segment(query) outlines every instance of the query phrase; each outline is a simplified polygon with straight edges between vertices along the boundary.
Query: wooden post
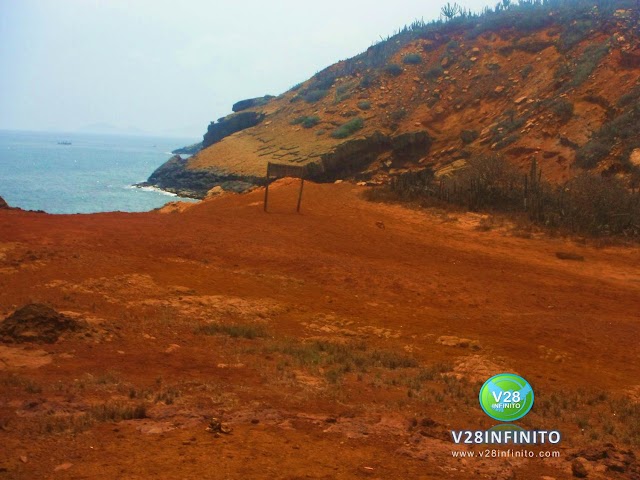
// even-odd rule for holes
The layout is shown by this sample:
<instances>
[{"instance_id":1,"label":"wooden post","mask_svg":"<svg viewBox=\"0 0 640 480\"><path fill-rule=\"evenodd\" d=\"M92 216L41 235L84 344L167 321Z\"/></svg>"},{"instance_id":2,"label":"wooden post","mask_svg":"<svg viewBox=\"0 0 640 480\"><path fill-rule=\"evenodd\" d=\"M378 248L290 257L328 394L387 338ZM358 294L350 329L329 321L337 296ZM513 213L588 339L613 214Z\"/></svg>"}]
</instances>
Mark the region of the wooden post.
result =
<instances>
[{"instance_id":1,"label":"wooden post","mask_svg":"<svg viewBox=\"0 0 640 480\"><path fill-rule=\"evenodd\" d=\"M266 213L267 211L268 203L268 199L269 179L270 167L271 163L269 161L267 165L266 182L265 193L264 200L264 204L263 208Z\"/></svg>"},{"instance_id":2,"label":"wooden post","mask_svg":"<svg viewBox=\"0 0 640 480\"><path fill-rule=\"evenodd\" d=\"M303 190L304 182L304 178L301 178L301 182L300 187L298 200L297 205L297 211L299 214L300 210L301 202Z\"/></svg>"}]
</instances>

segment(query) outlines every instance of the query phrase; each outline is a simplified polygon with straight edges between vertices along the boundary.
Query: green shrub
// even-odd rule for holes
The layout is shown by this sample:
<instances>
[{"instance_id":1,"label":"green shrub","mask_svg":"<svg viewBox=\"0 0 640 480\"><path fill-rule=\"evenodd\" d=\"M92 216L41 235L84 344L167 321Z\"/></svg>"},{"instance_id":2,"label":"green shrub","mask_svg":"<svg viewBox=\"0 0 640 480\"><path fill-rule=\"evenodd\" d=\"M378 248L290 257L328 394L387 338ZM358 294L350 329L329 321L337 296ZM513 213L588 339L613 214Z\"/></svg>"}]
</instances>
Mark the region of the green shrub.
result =
<instances>
[{"instance_id":1,"label":"green shrub","mask_svg":"<svg viewBox=\"0 0 640 480\"><path fill-rule=\"evenodd\" d=\"M469 144L476 140L478 138L479 134L476 130L462 130L460 136L461 139L464 144Z\"/></svg>"},{"instance_id":2,"label":"green shrub","mask_svg":"<svg viewBox=\"0 0 640 480\"><path fill-rule=\"evenodd\" d=\"M368 192L367 199L383 201L419 201L425 205L431 205L437 200L465 206L471 210L486 209L504 212L528 213L532 221L540 225L580 234L596 236L607 235L618 235L640 240L640 195L632 192L616 177L605 178L600 175L581 174L563 186L556 187L539 180L541 172L533 162L526 183L521 173L502 158L481 156L468 159L466 168L455 172L452 177L435 179L432 171L410 172L393 177L389 185Z\"/></svg>"},{"instance_id":3,"label":"green shrub","mask_svg":"<svg viewBox=\"0 0 640 480\"><path fill-rule=\"evenodd\" d=\"M335 130L331 135L334 138L342 139L348 137L357 131L363 128L365 122L359 117L355 117L344 124Z\"/></svg>"},{"instance_id":4,"label":"green shrub","mask_svg":"<svg viewBox=\"0 0 640 480\"><path fill-rule=\"evenodd\" d=\"M422 58L420 54L416 53L410 53L412 54L408 54L403 57L403 63L405 64L416 65L422 63Z\"/></svg>"},{"instance_id":5,"label":"green shrub","mask_svg":"<svg viewBox=\"0 0 640 480\"><path fill-rule=\"evenodd\" d=\"M359 86L362 88L366 89L372 86L376 80L376 76L372 74L368 73L363 76L363 77L360 82Z\"/></svg>"},{"instance_id":6,"label":"green shrub","mask_svg":"<svg viewBox=\"0 0 640 480\"><path fill-rule=\"evenodd\" d=\"M636 85L631 91L621 96L617 103L618 108L623 108L631 106L635 103L640 102L640 85Z\"/></svg>"},{"instance_id":7,"label":"green shrub","mask_svg":"<svg viewBox=\"0 0 640 480\"><path fill-rule=\"evenodd\" d=\"M320 121L320 117L318 116L309 116L304 119L302 123L303 128L309 129L317 125Z\"/></svg>"},{"instance_id":8,"label":"green shrub","mask_svg":"<svg viewBox=\"0 0 640 480\"><path fill-rule=\"evenodd\" d=\"M302 123L307 117L305 116L299 116L290 121L290 124L293 125L297 125Z\"/></svg>"},{"instance_id":9,"label":"green shrub","mask_svg":"<svg viewBox=\"0 0 640 480\"><path fill-rule=\"evenodd\" d=\"M594 26L591 20L579 20L569 24L561 34L558 46L559 52L565 53L587 37Z\"/></svg>"},{"instance_id":10,"label":"green shrub","mask_svg":"<svg viewBox=\"0 0 640 480\"><path fill-rule=\"evenodd\" d=\"M328 94L328 90L312 90L305 92L302 96L302 98L308 103L313 103L317 102L322 99Z\"/></svg>"},{"instance_id":11,"label":"green shrub","mask_svg":"<svg viewBox=\"0 0 640 480\"><path fill-rule=\"evenodd\" d=\"M403 119L407 116L407 112L405 108L401 108L390 113L390 118L394 123L397 122L401 121Z\"/></svg>"},{"instance_id":12,"label":"green shrub","mask_svg":"<svg viewBox=\"0 0 640 480\"><path fill-rule=\"evenodd\" d=\"M336 78L337 78L335 74L327 74L318 74L315 78L309 90L328 90L332 87L335 82Z\"/></svg>"},{"instance_id":13,"label":"green shrub","mask_svg":"<svg viewBox=\"0 0 640 480\"><path fill-rule=\"evenodd\" d=\"M444 73L444 69L440 66L435 66L431 68L423 75L428 79L433 80L434 80L443 75Z\"/></svg>"},{"instance_id":14,"label":"green shrub","mask_svg":"<svg viewBox=\"0 0 640 480\"><path fill-rule=\"evenodd\" d=\"M530 64L526 64L522 69L520 73L522 78L522 79L526 79L532 73L534 69L532 65Z\"/></svg>"},{"instance_id":15,"label":"green shrub","mask_svg":"<svg viewBox=\"0 0 640 480\"><path fill-rule=\"evenodd\" d=\"M460 49L460 43L455 40L451 40L447 43L446 48L448 51Z\"/></svg>"},{"instance_id":16,"label":"green shrub","mask_svg":"<svg viewBox=\"0 0 640 480\"><path fill-rule=\"evenodd\" d=\"M371 102L367 100L362 100L364 101L360 101L357 103L357 107L362 110L369 110L371 107Z\"/></svg>"},{"instance_id":17,"label":"green shrub","mask_svg":"<svg viewBox=\"0 0 640 480\"><path fill-rule=\"evenodd\" d=\"M341 102L350 98L351 96L351 91L354 87L353 83L348 83L341 85L336 88L335 99L334 103L337 104Z\"/></svg>"},{"instance_id":18,"label":"green shrub","mask_svg":"<svg viewBox=\"0 0 640 480\"><path fill-rule=\"evenodd\" d=\"M609 51L609 46L607 42L601 45L590 45L580 57L573 71L573 77L570 82L569 86L576 87L584 83L597 67L601 61L603 57L607 55Z\"/></svg>"},{"instance_id":19,"label":"green shrub","mask_svg":"<svg viewBox=\"0 0 640 480\"><path fill-rule=\"evenodd\" d=\"M550 107L552 112L558 117L561 122L565 123L569 121L573 117L574 109L574 105L569 101L565 99L558 99Z\"/></svg>"},{"instance_id":20,"label":"green shrub","mask_svg":"<svg viewBox=\"0 0 640 480\"><path fill-rule=\"evenodd\" d=\"M384 69L385 73L386 73L393 76L397 76L401 75L404 72L403 67L397 64L388 64Z\"/></svg>"},{"instance_id":21,"label":"green shrub","mask_svg":"<svg viewBox=\"0 0 640 480\"><path fill-rule=\"evenodd\" d=\"M612 147L606 144L601 141L596 139L597 140L591 140L583 146L579 148L576 154L575 164L581 168L590 169L595 167L600 161L608 156Z\"/></svg>"},{"instance_id":22,"label":"green shrub","mask_svg":"<svg viewBox=\"0 0 640 480\"><path fill-rule=\"evenodd\" d=\"M459 63L461 69L465 71L467 71L471 69L474 65L474 61L473 63L470 59L464 58Z\"/></svg>"}]
</instances>

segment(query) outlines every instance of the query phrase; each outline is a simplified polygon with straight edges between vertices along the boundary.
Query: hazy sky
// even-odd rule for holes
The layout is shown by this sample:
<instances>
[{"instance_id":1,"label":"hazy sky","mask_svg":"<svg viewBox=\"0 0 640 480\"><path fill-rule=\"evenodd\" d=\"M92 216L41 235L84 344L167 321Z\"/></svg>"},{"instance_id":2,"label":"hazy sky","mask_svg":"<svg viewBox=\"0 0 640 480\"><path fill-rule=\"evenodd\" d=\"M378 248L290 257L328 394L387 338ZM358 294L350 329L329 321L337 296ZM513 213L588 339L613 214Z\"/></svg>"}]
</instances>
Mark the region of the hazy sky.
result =
<instances>
[{"instance_id":1,"label":"hazy sky","mask_svg":"<svg viewBox=\"0 0 640 480\"><path fill-rule=\"evenodd\" d=\"M438 17L442 1L394 0L382 2L367 0L325 0L319 3L288 0L203 1L189 0L0 0L0 129L53 130L72 131L89 124L107 123L120 127L136 127L152 133L201 137L209 122L230 113L234 101L266 94L280 94L328 65L362 52L382 36L386 37L399 27L420 18L430 20ZM457 3L476 11L496 1L463 0Z\"/></svg>"}]
</instances>

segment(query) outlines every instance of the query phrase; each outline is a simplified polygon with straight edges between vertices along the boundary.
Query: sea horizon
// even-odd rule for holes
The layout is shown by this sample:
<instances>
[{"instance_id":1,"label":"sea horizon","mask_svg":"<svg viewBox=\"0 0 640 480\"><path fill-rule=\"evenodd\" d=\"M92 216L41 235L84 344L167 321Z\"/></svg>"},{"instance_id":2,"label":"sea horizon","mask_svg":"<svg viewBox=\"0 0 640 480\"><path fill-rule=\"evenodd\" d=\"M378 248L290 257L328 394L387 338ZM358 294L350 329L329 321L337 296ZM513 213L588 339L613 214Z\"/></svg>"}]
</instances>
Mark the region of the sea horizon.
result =
<instances>
[{"instance_id":1,"label":"sea horizon","mask_svg":"<svg viewBox=\"0 0 640 480\"><path fill-rule=\"evenodd\" d=\"M10 206L30 210L38 210L56 214L95 213L114 211L133 212L149 211L175 200L193 201L156 188L139 188L134 185L145 181L152 172L173 155L170 151L198 141L192 137L166 137L153 135L15 130L1 129L0 134L0 197L4 198Z\"/></svg>"}]
</instances>

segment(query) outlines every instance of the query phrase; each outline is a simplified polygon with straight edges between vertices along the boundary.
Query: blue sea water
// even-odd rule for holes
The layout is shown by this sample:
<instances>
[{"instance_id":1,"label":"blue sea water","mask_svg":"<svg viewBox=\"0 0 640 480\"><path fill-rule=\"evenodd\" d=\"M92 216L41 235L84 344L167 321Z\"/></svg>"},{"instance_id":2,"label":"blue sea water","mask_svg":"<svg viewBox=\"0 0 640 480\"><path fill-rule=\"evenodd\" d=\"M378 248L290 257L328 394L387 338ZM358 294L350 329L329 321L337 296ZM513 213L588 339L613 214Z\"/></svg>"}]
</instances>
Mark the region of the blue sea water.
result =
<instances>
[{"instance_id":1,"label":"blue sea water","mask_svg":"<svg viewBox=\"0 0 640 480\"><path fill-rule=\"evenodd\" d=\"M66 133L0 131L0 195L11 206L32 210L43 210L49 213L89 213L111 211L137 212L151 210L178 199L173 195L159 190L134 188L133 184L146 180L151 173L171 156L171 150L198 141L192 138L186 139ZM71 142L71 145L58 145L64 141Z\"/></svg>"}]
</instances>

